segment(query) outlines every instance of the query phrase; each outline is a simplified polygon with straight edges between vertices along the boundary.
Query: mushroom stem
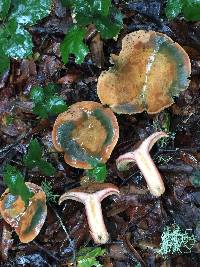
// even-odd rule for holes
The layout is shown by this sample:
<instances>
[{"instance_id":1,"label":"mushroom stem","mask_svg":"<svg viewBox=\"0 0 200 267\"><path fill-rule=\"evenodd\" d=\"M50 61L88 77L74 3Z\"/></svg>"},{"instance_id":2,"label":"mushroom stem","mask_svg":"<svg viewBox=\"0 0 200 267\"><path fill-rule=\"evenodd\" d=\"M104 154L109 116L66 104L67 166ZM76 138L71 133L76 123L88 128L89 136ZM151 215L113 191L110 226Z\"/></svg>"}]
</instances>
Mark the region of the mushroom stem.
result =
<instances>
[{"instance_id":1,"label":"mushroom stem","mask_svg":"<svg viewBox=\"0 0 200 267\"><path fill-rule=\"evenodd\" d=\"M87 218L88 223L90 230L91 235L95 242L99 244L103 244L107 242L109 238L109 235L106 229L103 218L101 206L101 201L105 198L111 195L119 195L120 193L118 188L114 185L110 183L91 183L91 184L74 189L71 190L65 193L61 196L59 200L59 204L61 204L64 200L71 199L82 203L86 206L85 207Z\"/></svg>"},{"instance_id":2,"label":"mushroom stem","mask_svg":"<svg viewBox=\"0 0 200 267\"><path fill-rule=\"evenodd\" d=\"M108 241L109 237L108 233L105 226L102 213L101 204L99 200L93 195L90 195L85 203L85 207L89 226L91 235L95 242L95 243L102 244L106 243Z\"/></svg>"},{"instance_id":3,"label":"mushroom stem","mask_svg":"<svg viewBox=\"0 0 200 267\"><path fill-rule=\"evenodd\" d=\"M155 143L157 141L161 138L163 137L167 137L168 136L166 133L162 132L156 132L143 141L141 145L135 151L126 153L127 154L121 155L116 161L118 170L124 170L129 169L129 163L133 162L137 162L136 163L144 176L145 179L147 183L147 185L152 195L158 197L164 193L165 189L163 181L161 176L158 170L149 153L149 152Z\"/></svg>"},{"instance_id":4,"label":"mushroom stem","mask_svg":"<svg viewBox=\"0 0 200 267\"><path fill-rule=\"evenodd\" d=\"M145 179L147 183L147 185L151 194L157 197L158 197L164 193L165 189L165 187L161 176L158 170L149 153L148 154L147 150L145 154L144 151L143 151L139 149L135 151L135 160Z\"/></svg>"}]
</instances>

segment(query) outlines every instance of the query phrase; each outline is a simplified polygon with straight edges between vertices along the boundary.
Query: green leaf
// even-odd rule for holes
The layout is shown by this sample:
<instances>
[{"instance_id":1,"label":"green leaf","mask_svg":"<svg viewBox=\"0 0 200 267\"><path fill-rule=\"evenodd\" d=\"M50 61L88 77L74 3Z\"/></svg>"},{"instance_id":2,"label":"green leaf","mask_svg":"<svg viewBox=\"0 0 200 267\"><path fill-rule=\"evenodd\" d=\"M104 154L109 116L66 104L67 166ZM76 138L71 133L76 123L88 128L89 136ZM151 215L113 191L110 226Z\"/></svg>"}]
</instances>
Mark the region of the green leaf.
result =
<instances>
[{"instance_id":1,"label":"green leaf","mask_svg":"<svg viewBox=\"0 0 200 267\"><path fill-rule=\"evenodd\" d=\"M70 54L74 54L76 57L76 63L79 64L83 62L85 57L89 51L88 47L83 43L83 40L85 36L87 30L84 28L79 27L76 25L74 25L67 33L61 45L60 50L61 48L61 53L62 59L65 64L68 62L68 58Z\"/></svg>"},{"instance_id":2,"label":"green leaf","mask_svg":"<svg viewBox=\"0 0 200 267\"><path fill-rule=\"evenodd\" d=\"M6 56L5 56L1 50L0 48L0 76L6 71L10 68L10 59Z\"/></svg>"},{"instance_id":3,"label":"green leaf","mask_svg":"<svg viewBox=\"0 0 200 267\"><path fill-rule=\"evenodd\" d=\"M106 39L109 39L117 36L122 28L123 26L123 16L121 12L116 8L113 5L111 15L108 17L98 17L94 18L94 23L98 31L100 32L102 37Z\"/></svg>"},{"instance_id":4,"label":"green leaf","mask_svg":"<svg viewBox=\"0 0 200 267\"><path fill-rule=\"evenodd\" d=\"M32 87L32 89L30 93L30 96L32 100L34 103L38 103L43 101L45 96L44 97L44 92L42 87L37 86L33 86L35 87Z\"/></svg>"},{"instance_id":5,"label":"green leaf","mask_svg":"<svg viewBox=\"0 0 200 267\"><path fill-rule=\"evenodd\" d=\"M99 164L98 166L93 169L87 171L88 176L92 179L93 179L97 182L103 183L105 181L107 174L107 169L105 164Z\"/></svg>"},{"instance_id":6,"label":"green leaf","mask_svg":"<svg viewBox=\"0 0 200 267\"><path fill-rule=\"evenodd\" d=\"M33 109L33 113L41 118L48 118L48 114L56 115L67 110L67 106L63 99L56 94L58 87L57 85L53 84L49 84L48 86L44 88L37 86L33 87L30 93L30 96L35 105Z\"/></svg>"},{"instance_id":7,"label":"green leaf","mask_svg":"<svg viewBox=\"0 0 200 267\"><path fill-rule=\"evenodd\" d=\"M93 3L93 8L92 6L93 11L99 13L103 16L108 16L110 7L111 5L111 0L94 0Z\"/></svg>"},{"instance_id":8,"label":"green leaf","mask_svg":"<svg viewBox=\"0 0 200 267\"><path fill-rule=\"evenodd\" d=\"M46 103L38 102L40 103L36 103L33 109L33 113L38 116L42 119L44 119L48 118L48 110L45 104Z\"/></svg>"},{"instance_id":9,"label":"green leaf","mask_svg":"<svg viewBox=\"0 0 200 267\"><path fill-rule=\"evenodd\" d=\"M0 40L0 47L1 45L3 51L8 57L17 58L25 58L31 55L33 46L32 40L32 36L30 35L28 31L21 27L14 21L9 21L6 25L2 32L0 32L0 37L2 37Z\"/></svg>"},{"instance_id":10,"label":"green leaf","mask_svg":"<svg viewBox=\"0 0 200 267\"><path fill-rule=\"evenodd\" d=\"M66 111L67 107L64 101L64 100L57 96L53 96L51 97L47 100L46 104L48 107L48 112L56 115L65 111Z\"/></svg>"},{"instance_id":11,"label":"green leaf","mask_svg":"<svg viewBox=\"0 0 200 267\"><path fill-rule=\"evenodd\" d=\"M196 21L200 20L200 1L198 0L183 0L184 3L183 12L185 18L190 21Z\"/></svg>"},{"instance_id":12,"label":"green leaf","mask_svg":"<svg viewBox=\"0 0 200 267\"><path fill-rule=\"evenodd\" d=\"M18 2L15 6L11 15L9 19L15 20L18 24L25 25L33 25L37 23L37 22L50 14L51 10L52 0L28 0L30 1L24 0L18 0Z\"/></svg>"},{"instance_id":13,"label":"green leaf","mask_svg":"<svg viewBox=\"0 0 200 267\"><path fill-rule=\"evenodd\" d=\"M51 83L47 85L48 86L44 88L44 91L45 97L48 97L53 95L56 94L59 88L57 84L53 84Z\"/></svg>"},{"instance_id":14,"label":"green leaf","mask_svg":"<svg viewBox=\"0 0 200 267\"><path fill-rule=\"evenodd\" d=\"M46 161L42 159L39 161L38 161L37 165L40 170L44 175L51 176L55 174L56 170L52 165L53 164L51 164Z\"/></svg>"},{"instance_id":15,"label":"green leaf","mask_svg":"<svg viewBox=\"0 0 200 267\"><path fill-rule=\"evenodd\" d=\"M168 0L166 6L165 11L167 18L171 20L177 17L182 11L183 5L183 1L181 0Z\"/></svg>"},{"instance_id":16,"label":"green leaf","mask_svg":"<svg viewBox=\"0 0 200 267\"><path fill-rule=\"evenodd\" d=\"M49 163L42 159L42 149L37 139L32 139L29 145L28 152L24 157L24 164L30 169L36 167L44 174L48 176L50 176L54 174L55 172L55 168Z\"/></svg>"},{"instance_id":17,"label":"green leaf","mask_svg":"<svg viewBox=\"0 0 200 267\"><path fill-rule=\"evenodd\" d=\"M33 168L33 167L37 166L37 162L41 160L42 154L42 149L38 141L36 140L38 139L35 139L31 140L31 141L29 145L28 152L24 157L24 161L25 165L29 168Z\"/></svg>"},{"instance_id":18,"label":"green leaf","mask_svg":"<svg viewBox=\"0 0 200 267\"><path fill-rule=\"evenodd\" d=\"M11 2L11 0L1 0L0 3L0 20L3 20L6 16L9 10Z\"/></svg>"},{"instance_id":19,"label":"green leaf","mask_svg":"<svg viewBox=\"0 0 200 267\"><path fill-rule=\"evenodd\" d=\"M73 13L77 15L78 13L78 15L82 14L84 16L91 16L95 17L97 15L103 16L107 16L109 14L109 10L111 6L111 0L76 0L72 1L67 0L63 0L62 3L65 6L69 7L73 9ZM77 20L77 17L76 18Z\"/></svg>"},{"instance_id":20,"label":"green leaf","mask_svg":"<svg viewBox=\"0 0 200 267\"><path fill-rule=\"evenodd\" d=\"M10 193L14 195L19 195L25 203L26 207L28 205L29 201L29 200L33 195L33 193L29 190L24 181L24 178L20 171L19 171L14 167L10 165L6 165L3 172L3 178L5 183L9 189Z\"/></svg>"},{"instance_id":21,"label":"green leaf","mask_svg":"<svg viewBox=\"0 0 200 267\"><path fill-rule=\"evenodd\" d=\"M68 7L72 7L75 1L73 0L61 0L62 5Z\"/></svg>"},{"instance_id":22,"label":"green leaf","mask_svg":"<svg viewBox=\"0 0 200 267\"><path fill-rule=\"evenodd\" d=\"M78 262L77 267L94 267L92 266L98 267L102 267L104 266L100 264L99 261L98 261L94 258L84 258L82 259L78 259Z\"/></svg>"},{"instance_id":23,"label":"green leaf","mask_svg":"<svg viewBox=\"0 0 200 267\"><path fill-rule=\"evenodd\" d=\"M105 254L105 249L100 248L100 247L95 248L89 247L85 247L87 248L81 248L78 253L78 260L77 258L78 267L93 267L91 266L101 267L102 265L96 260L96 256L97 257L101 256Z\"/></svg>"}]
</instances>

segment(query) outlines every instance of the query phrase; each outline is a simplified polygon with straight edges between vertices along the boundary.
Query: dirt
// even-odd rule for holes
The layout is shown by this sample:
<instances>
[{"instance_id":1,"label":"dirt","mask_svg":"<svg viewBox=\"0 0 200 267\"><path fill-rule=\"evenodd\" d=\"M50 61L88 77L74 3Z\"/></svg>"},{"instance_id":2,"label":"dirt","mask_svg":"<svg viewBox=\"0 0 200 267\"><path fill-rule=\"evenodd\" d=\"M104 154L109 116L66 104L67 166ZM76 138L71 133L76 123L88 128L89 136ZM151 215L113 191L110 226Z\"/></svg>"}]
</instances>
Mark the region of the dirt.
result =
<instances>
[{"instance_id":1,"label":"dirt","mask_svg":"<svg viewBox=\"0 0 200 267\"><path fill-rule=\"evenodd\" d=\"M168 21L164 15L164 1L135 1L127 6L123 1L115 1L115 5L125 14L124 27L117 40L111 40L103 41L95 35L87 38L87 44L92 47L83 64L79 65L75 64L74 57L70 57L68 64L64 65L61 60L58 48L64 34L72 22L70 12L64 8L56 1L50 16L37 25L30 28L35 46L34 53L39 53L38 60L12 60L11 70L4 74L0 82L0 116L1 120L0 133L0 176L0 194L6 189L2 180L2 170L6 163L13 164L23 172L27 181L33 182L39 185L46 179L51 181L53 191L59 195L72 188L79 186L81 178L84 174L83 170L72 168L64 162L63 155L54 151L51 138L51 132L56 117L52 116L47 120L38 120L32 112L33 105L28 96L32 86L36 84L43 85L53 82L60 84L60 93L68 105L84 100L99 101L96 91L97 79L102 70L107 70L111 64L109 60L111 53L118 54L120 50L122 38L128 33L139 29L159 31L166 34L183 46L189 55L192 63L192 73L190 87L179 96L171 107L157 115L149 115L145 112L135 115L117 115L120 129L120 138L107 164L108 168L108 174L107 181L118 186L122 194L121 198L113 197L104 200L102 204L105 222L111 238L108 243L102 246L108 251L107 255L101 258L102 266L113 267L136 266L138 261L143 266L200 267L200 249L198 243L190 252L179 255L170 255L166 259L158 255L157 251L165 225L178 224L183 228L192 230L196 235L197 241L200 241L199 223L200 219L200 187L194 187L191 182L193 172L200 169L200 107L199 103L200 95L200 23L187 22L180 18L172 22ZM83 205L72 201L68 201L60 206L56 203L48 203L48 215L45 223L40 233L34 241L27 244L20 243L17 235L13 232L11 237L8 230L6 241L2 233L4 221L0 218L1 240L1 266L73 266L72 258L81 246L96 246L90 237L85 213ZM163 117L166 111L170 118L170 131L173 137L164 145L159 144L154 147L151 153L163 177L166 188L166 192L159 198L152 197L148 191L144 179L136 165L126 172L117 172L115 161L119 155L129 151L139 142L155 131L155 120L157 126L162 125ZM38 171L27 170L22 163L22 157L26 153L28 144L34 136L45 148L44 156L57 170L56 175L50 178L44 176ZM9 126L4 123L6 115L12 115L14 121Z\"/></svg>"}]
</instances>

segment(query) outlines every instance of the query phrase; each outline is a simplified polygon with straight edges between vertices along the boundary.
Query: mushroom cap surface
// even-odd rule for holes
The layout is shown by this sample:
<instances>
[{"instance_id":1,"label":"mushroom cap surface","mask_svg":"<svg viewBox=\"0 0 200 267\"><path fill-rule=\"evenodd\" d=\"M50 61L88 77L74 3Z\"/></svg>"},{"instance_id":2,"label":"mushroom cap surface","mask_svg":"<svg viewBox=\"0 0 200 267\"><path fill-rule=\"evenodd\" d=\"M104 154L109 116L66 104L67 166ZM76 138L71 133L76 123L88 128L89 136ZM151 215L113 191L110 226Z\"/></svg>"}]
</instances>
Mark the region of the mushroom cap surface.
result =
<instances>
[{"instance_id":1,"label":"mushroom cap surface","mask_svg":"<svg viewBox=\"0 0 200 267\"><path fill-rule=\"evenodd\" d=\"M111 58L114 64L108 71L103 71L98 79L97 90L98 95L102 104L107 105L116 113L129 114L139 113L145 110L150 114L157 113L173 104L173 97L177 96L189 86L191 71L191 66L189 56L181 46L166 35L155 31L145 31L142 30L133 32L125 36L122 41L122 49L118 55L111 55Z\"/></svg>"},{"instance_id":2,"label":"mushroom cap surface","mask_svg":"<svg viewBox=\"0 0 200 267\"><path fill-rule=\"evenodd\" d=\"M54 124L52 135L53 143L57 151L64 153L65 162L73 167L86 169L90 169L100 163L105 163L109 158L118 140L119 134L119 128L117 120L112 110L108 108L104 108L102 104L91 101L81 101L83 102L78 102L70 106L68 110L58 116Z\"/></svg>"},{"instance_id":3,"label":"mushroom cap surface","mask_svg":"<svg viewBox=\"0 0 200 267\"><path fill-rule=\"evenodd\" d=\"M27 243L33 240L39 233L45 221L47 215L46 196L41 187L40 187L35 184L28 182L26 182L27 187L34 193L33 197L29 199L29 206L25 207L24 203L20 196L15 196L9 193L9 189L7 189L2 195L0 199L0 212L5 221L13 227L18 235L21 242Z\"/></svg>"}]
</instances>

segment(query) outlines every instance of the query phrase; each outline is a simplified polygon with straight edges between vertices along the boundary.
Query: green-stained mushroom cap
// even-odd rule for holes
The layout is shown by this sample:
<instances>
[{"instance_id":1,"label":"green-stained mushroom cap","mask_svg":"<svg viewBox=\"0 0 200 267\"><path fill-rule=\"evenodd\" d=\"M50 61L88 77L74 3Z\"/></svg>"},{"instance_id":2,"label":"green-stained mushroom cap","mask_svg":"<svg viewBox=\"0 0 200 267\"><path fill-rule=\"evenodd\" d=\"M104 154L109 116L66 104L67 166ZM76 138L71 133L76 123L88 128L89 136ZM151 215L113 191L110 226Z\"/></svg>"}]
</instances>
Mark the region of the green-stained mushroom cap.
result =
<instances>
[{"instance_id":1,"label":"green-stained mushroom cap","mask_svg":"<svg viewBox=\"0 0 200 267\"><path fill-rule=\"evenodd\" d=\"M47 215L46 196L44 192L41 187L40 187L35 184L27 182L26 184L29 189L34 193L33 197L29 200L29 204L26 208L24 202L20 196L15 196L10 193L8 189L3 193L0 199L0 212L5 221L13 227L19 238L22 243L27 243L33 240L39 233L45 221Z\"/></svg>"},{"instance_id":2,"label":"green-stained mushroom cap","mask_svg":"<svg viewBox=\"0 0 200 267\"><path fill-rule=\"evenodd\" d=\"M111 56L114 66L107 71L103 71L98 79L97 90L98 95L102 104L107 104L115 113L130 114L138 113L145 110L150 114L157 113L173 104L173 97L177 96L189 86L191 71L191 66L189 57L183 48L179 44L174 42L171 38L164 34L152 31L146 32L141 30L129 34L124 37L122 41L122 49L118 57L116 54Z\"/></svg>"},{"instance_id":3,"label":"green-stained mushroom cap","mask_svg":"<svg viewBox=\"0 0 200 267\"><path fill-rule=\"evenodd\" d=\"M119 129L117 120L114 114L109 108L105 108L99 103L91 101L84 101L71 105L67 111L59 115L56 120L53 128L52 137L55 148L60 152L64 152L65 156L64 155L65 162L73 167L87 169L93 168L101 163L105 163L109 158L118 140L119 134Z\"/></svg>"}]
</instances>

